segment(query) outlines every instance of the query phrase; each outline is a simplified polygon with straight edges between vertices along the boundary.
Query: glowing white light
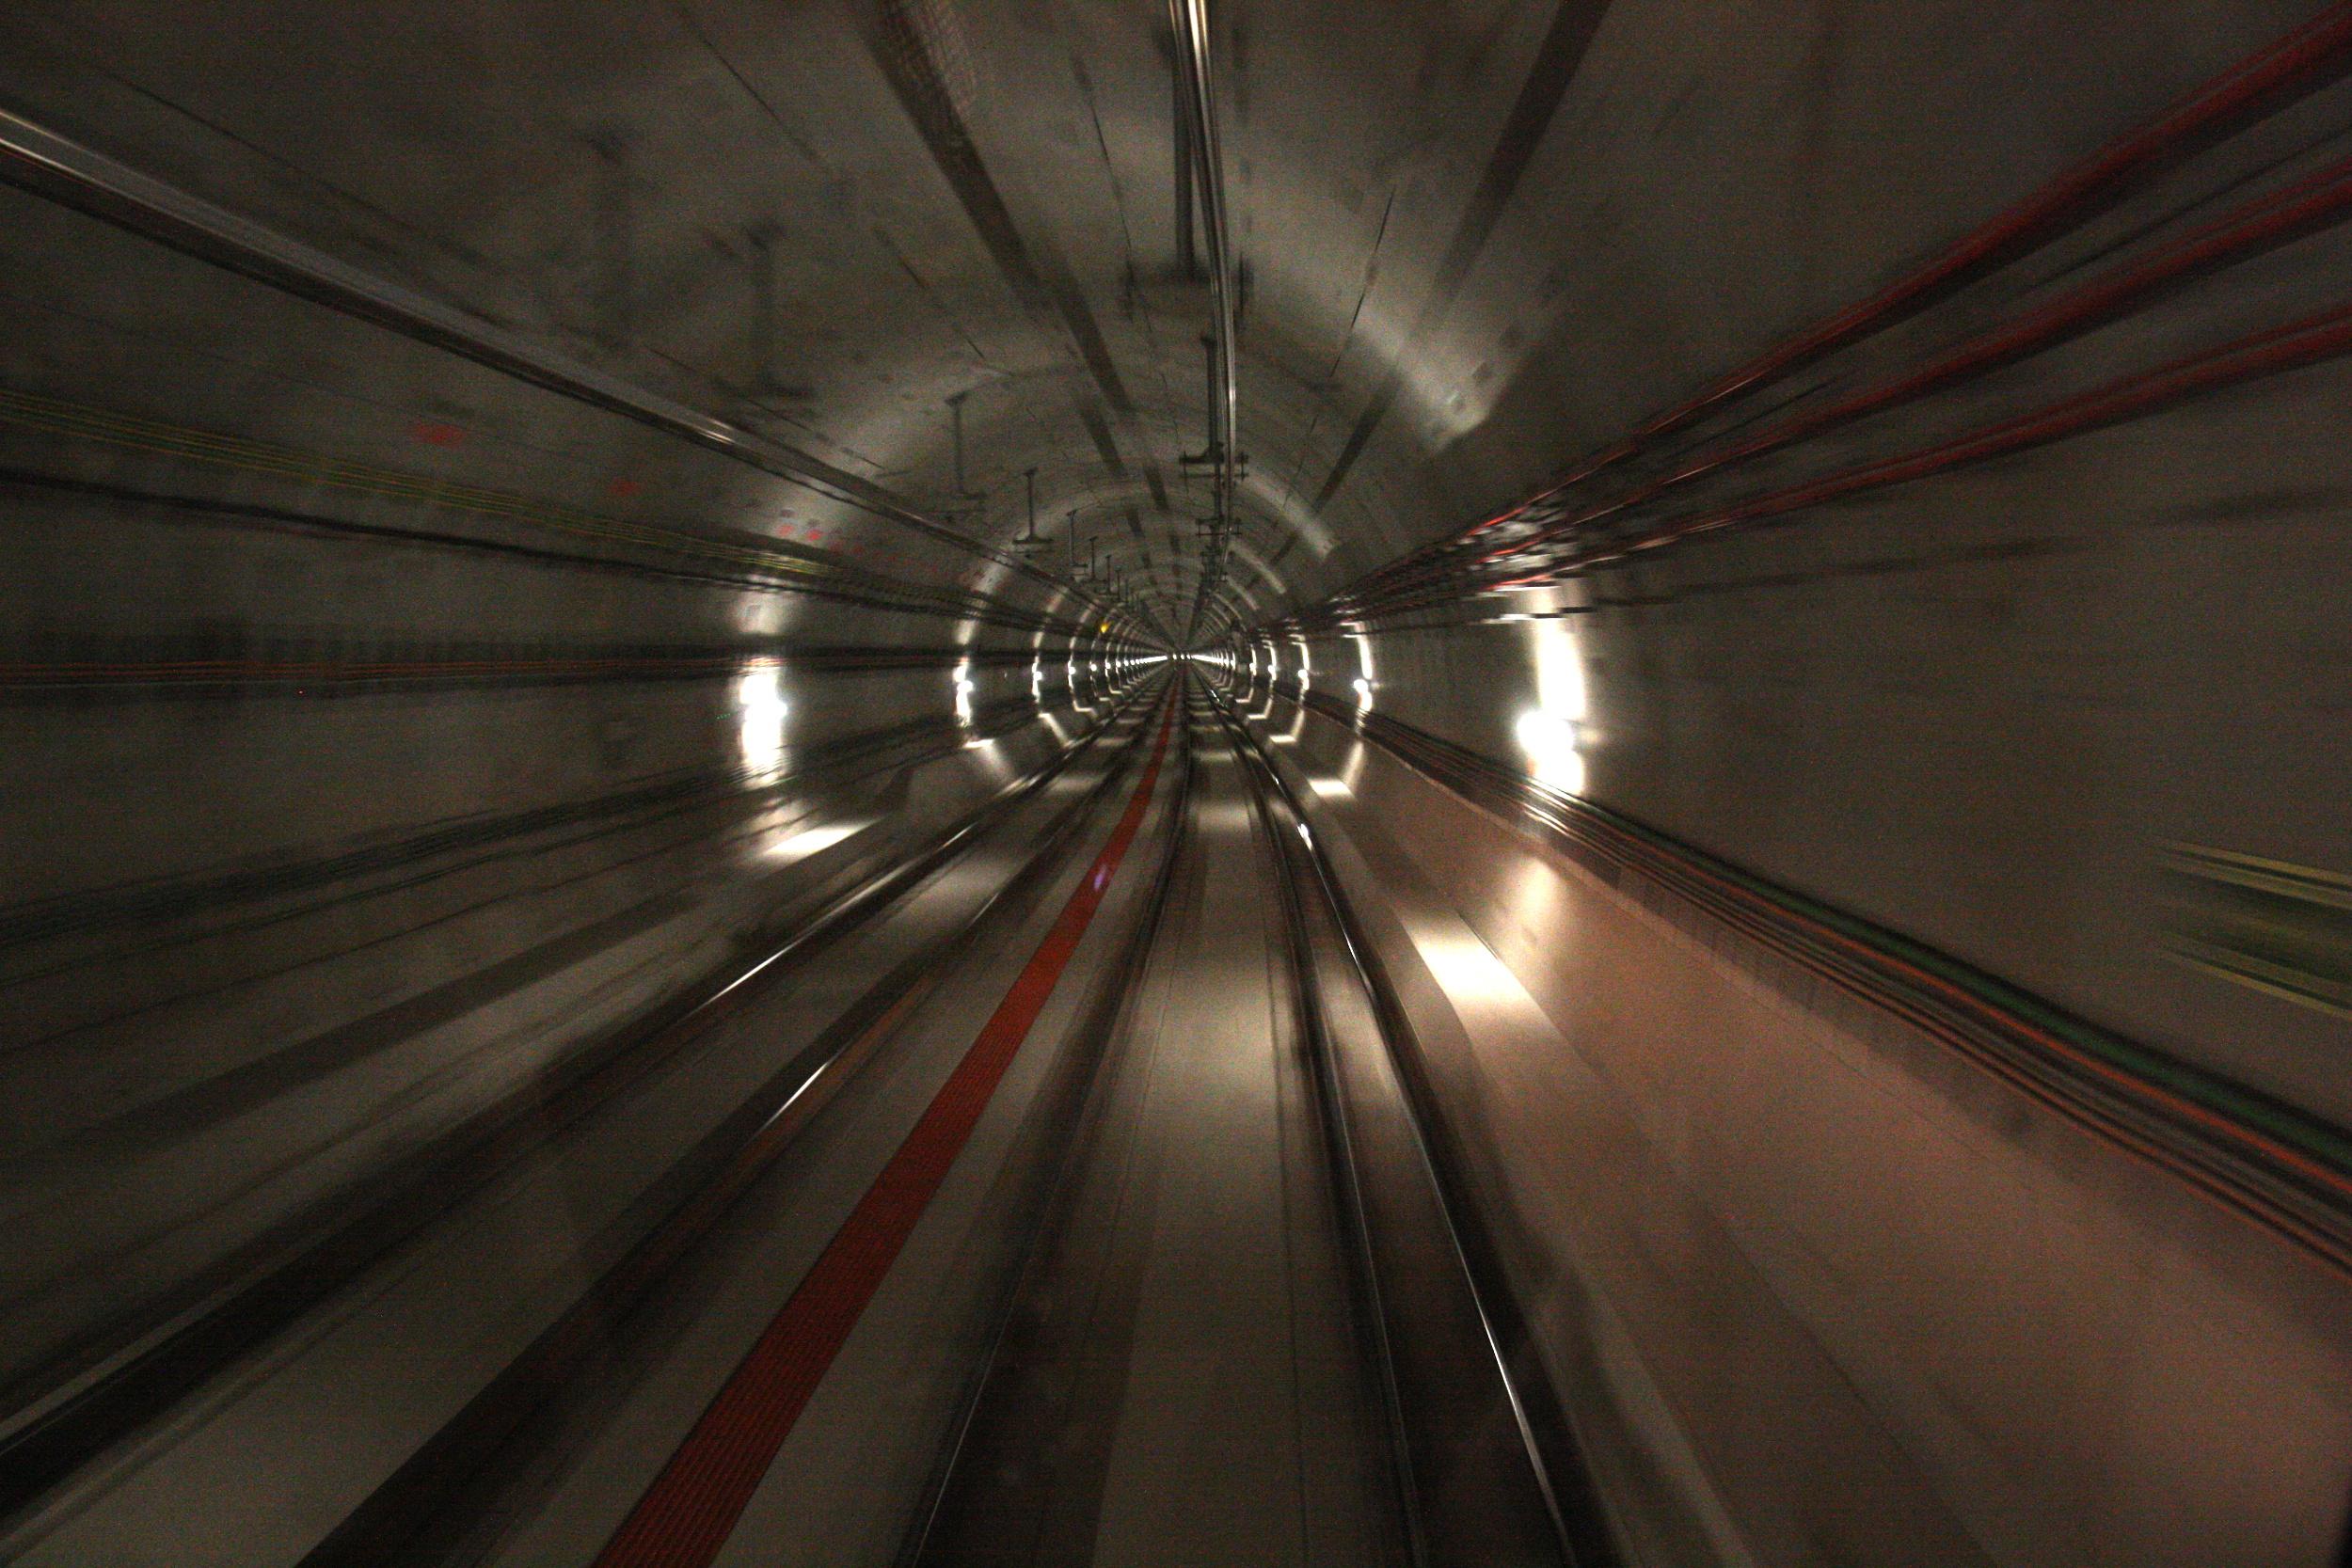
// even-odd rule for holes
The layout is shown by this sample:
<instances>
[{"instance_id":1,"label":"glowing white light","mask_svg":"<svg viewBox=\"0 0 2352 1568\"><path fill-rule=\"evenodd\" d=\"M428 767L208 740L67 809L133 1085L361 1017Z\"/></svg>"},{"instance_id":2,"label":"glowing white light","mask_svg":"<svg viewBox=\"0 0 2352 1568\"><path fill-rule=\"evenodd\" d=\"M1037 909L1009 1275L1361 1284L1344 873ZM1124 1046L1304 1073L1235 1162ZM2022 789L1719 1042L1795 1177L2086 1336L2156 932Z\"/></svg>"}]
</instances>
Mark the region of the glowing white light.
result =
<instances>
[{"instance_id":1,"label":"glowing white light","mask_svg":"<svg viewBox=\"0 0 2352 1568\"><path fill-rule=\"evenodd\" d=\"M1539 622L1534 634L1538 705L1546 712L1569 721L1583 721L1587 716L1587 689L1580 650L1572 633L1560 621Z\"/></svg>"},{"instance_id":2,"label":"glowing white light","mask_svg":"<svg viewBox=\"0 0 2352 1568\"><path fill-rule=\"evenodd\" d=\"M1270 641L1263 644L1268 657L1267 679L1263 705L1247 715L1250 720L1263 720L1270 716L1276 688L1280 674L1279 655ZM1251 666L1250 686L1254 688L1257 676L1257 656L1260 643L1251 645Z\"/></svg>"},{"instance_id":3,"label":"glowing white light","mask_svg":"<svg viewBox=\"0 0 2352 1568\"><path fill-rule=\"evenodd\" d=\"M1530 764L1532 773L1539 781L1570 794L1581 794L1584 786L1584 764L1578 749L1578 733L1574 722L1540 709L1532 709L1522 714L1516 725L1516 736Z\"/></svg>"},{"instance_id":4,"label":"glowing white light","mask_svg":"<svg viewBox=\"0 0 2352 1568\"><path fill-rule=\"evenodd\" d=\"M1582 794L1586 784L1586 764L1580 749L1584 737L1581 726L1587 713L1587 689L1576 638L1557 620L1534 623L1533 636L1537 705L1518 718L1515 734L1535 780L1569 794Z\"/></svg>"},{"instance_id":5,"label":"glowing white light","mask_svg":"<svg viewBox=\"0 0 2352 1568\"><path fill-rule=\"evenodd\" d=\"M1526 994L1514 974L1485 943L1468 933L1439 936L1434 933L1420 940L1417 945L1434 978L1452 998L1487 1002L1511 1001Z\"/></svg>"},{"instance_id":6,"label":"glowing white light","mask_svg":"<svg viewBox=\"0 0 2352 1568\"><path fill-rule=\"evenodd\" d=\"M797 861L840 843L871 825L870 821L855 820L811 828L790 835L767 847L763 852L764 858L782 863Z\"/></svg>"},{"instance_id":7,"label":"glowing white light","mask_svg":"<svg viewBox=\"0 0 2352 1568\"><path fill-rule=\"evenodd\" d=\"M770 784L783 774L785 755L784 727L789 707L781 691L781 665L773 658L759 658L747 664L738 679L735 693L739 757L752 783Z\"/></svg>"}]
</instances>

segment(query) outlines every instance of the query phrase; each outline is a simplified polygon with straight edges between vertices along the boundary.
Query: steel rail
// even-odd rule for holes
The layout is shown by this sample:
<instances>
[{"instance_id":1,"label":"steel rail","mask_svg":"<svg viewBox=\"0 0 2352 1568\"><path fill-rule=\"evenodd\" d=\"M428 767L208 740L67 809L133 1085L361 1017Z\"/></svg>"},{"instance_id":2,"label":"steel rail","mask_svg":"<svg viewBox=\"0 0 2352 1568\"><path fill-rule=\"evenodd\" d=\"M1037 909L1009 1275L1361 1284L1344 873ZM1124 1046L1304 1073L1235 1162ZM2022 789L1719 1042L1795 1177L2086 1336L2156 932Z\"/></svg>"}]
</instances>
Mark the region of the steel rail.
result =
<instances>
[{"instance_id":1,"label":"steel rail","mask_svg":"<svg viewBox=\"0 0 2352 1568\"><path fill-rule=\"evenodd\" d=\"M952 932L924 947L863 990L825 1029L660 1178L638 1205L658 1215L633 1244L301 1560L301 1568L385 1568L441 1557L515 1473L502 1460L535 1441L543 1414L577 1391L580 1373L610 1352L614 1332L662 1292L734 1201L774 1164L800 1131L946 974L996 914L1051 881L1065 863L1065 850L1138 759L1133 753L1106 768L1094 786L1057 811L1024 860ZM901 868L911 886L946 861ZM1131 690L1117 711L1120 719L1135 709L1136 693ZM1089 737L1107 733L1115 719L1097 725Z\"/></svg>"},{"instance_id":2,"label":"steel rail","mask_svg":"<svg viewBox=\"0 0 2352 1568\"><path fill-rule=\"evenodd\" d=\"M549 1138L587 1117L760 993L791 967L854 931L977 841L977 836L1059 775L1110 729L1115 712L1076 736L1049 764L971 811L903 862L825 901L792 930L707 976L683 995L580 1049L543 1078L423 1147L381 1179L371 1199L322 1224L314 1217L261 1241L244 1273L120 1345L102 1361L9 1415L0 1429L0 1521L20 1518L95 1457L158 1418L224 1366L275 1334Z\"/></svg>"},{"instance_id":3,"label":"steel rail","mask_svg":"<svg viewBox=\"0 0 2352 1568\"><path fill-rule=\"evenodd\" d=\"M1399 1344L1391 1330L1390 1291L1384 1291L1371 1214L1331 1024L1320 994L1313 932L1295 857L1298 852L1276 818L1269 789L1258 783L1250 791L1251 804L1278 863L1274 876L1285 932L1287 963L1294 989L1294 1018L1312 1072L1317 1110L1330 1161L1333 1195L1387 1431L1389 1473L1407 1560L1416 1568L1427 1568L1432 1553L1407 1426L1409 1417L1398 1372ZM1223 692L1204 682L1237 761L1245 755L1243 735ZM1253 758L1247 772L1263 766Z\"/></svg>"},{"instance_id":4,"label":"steel rail","mask_svg":"<svg viewBox=\"0 0 2352 1568\"><path fill-rule=\"evenodd\" d=\"M1324 845L1309 827L1311 812L1270 752L1224 694L1211 687L1212 699L1255 779L1262 811L1278 799L1298 830L1295 843L1278 832L1283 853L1301 863L1343 952L1348 971L1369 1003L1383 1055L1398 1087L1414 1158L1430 1192L1451 1273L1464 1290L1486 1364L1496 1377L1549 1528L1550 1543L1569 1568L1610 1568L1622 1559L1578 1439L1553 1393L1499 1247L1470 1197L1465 1157L1438 1099L1406 1008ZM1426 1542L1433 1560L1449 1560L1443 1541Z\"/></svg>"},{"instance_id":5,"label":"steel rail","mask_svg":"<svg viewBox=\"0 0 2352 1568\"><path fill-rule=\"evenodd\" d=\"M1299 705L1370 740L1422 776L1611 877L1626 869L1845 992L1899 1017L2013 1087L2345 1274L2352 1276L2352 1132L2143 1043L2111 1033L1961 960L1711 855L1613 809L1541 785L1523 772L1386 715L1358 714L1319 692Z\"/></svg>"},{"instance_id":6,"label":"steel rail","mask_svg":"<svg viewBox=\"0 0 2352 1568\"><path fill-rule=\"evenodd\" d=\"M1153 738L1125 808L998 1002L865 1190L595 1558L596 1568L707 1568L724 1549L763 1481L879 1294L1026 1044L1107 897L1108 889L1152 812L1173 725L1174 704L1155 699ZM925 989L939 983L939 970L923 971Z\"/></svg>"},{"instance_id":7,"label":"steel rail","mask_svg":"<svg viewBox=\"0 0 2352 1568\"><path fill-rule=\"evenodd\" d=\"M1047 1168L1027 1209L1031 1216L1015 1249L993 1316L994 1326L953 1418L927 1487L895 1560L908 1568L959 1558L962 1514L977 1490L998 1479L977 1471L1007 1398L1006 1368L1021 1359L1025 1324L1034 1322L1051 1287L1056 1248L1066 1236L1084 1174L1104 1132L1117 1041L1134 1016L1143 976L1163 928L1175 879L1195 838L1196 749L1180 670L1172 680L1184 722L1176 779L1165 808L1167 828L1138 918L1123 935L1115 954L1089 989L1073 1033L1068 1058L1050 1088L1056 1113L1037 1118L1039 1132L1058 1147L1037 1156Z\"/></svg>"}]
</instances>

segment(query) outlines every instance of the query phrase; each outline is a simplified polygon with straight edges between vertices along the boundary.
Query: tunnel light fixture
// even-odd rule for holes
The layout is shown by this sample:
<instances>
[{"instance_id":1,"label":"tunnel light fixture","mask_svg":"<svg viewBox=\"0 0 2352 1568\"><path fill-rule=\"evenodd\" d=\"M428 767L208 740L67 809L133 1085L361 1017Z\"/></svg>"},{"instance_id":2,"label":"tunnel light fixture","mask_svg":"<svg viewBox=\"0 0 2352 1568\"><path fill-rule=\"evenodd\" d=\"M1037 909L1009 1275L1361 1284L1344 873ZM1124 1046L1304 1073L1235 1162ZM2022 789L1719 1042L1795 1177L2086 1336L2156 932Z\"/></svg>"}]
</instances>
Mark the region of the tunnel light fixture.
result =
<instances>
[{"instance_id":1,"label":"tunnel light fixture","mask_svg":"<svg viewBox=\"0 0 2352 1568\"><path fill-rule=\"evenodd\" d=\"M785 756L785 724L790 708L782 689L780 661L763 657L747 662L738 678L735 691L739 756L749 781L756 785L771 783L783 775Z\"/></svg>"},{"instance_id":2,"label":"tunnel light fixture","mask_svg":"<svg viewBox=\"0 0 2352 1568\"><path fill-rule=\"evenodd\" d=\"M1577 723L1556 713L1536 707L1524 712L1515 725L1515 736L1529 762L1531 773L1537 781L1572 795L1581 795L1585 782L1585 764L1579 748L1580 736Z\"/></svg>"}]
</instances>

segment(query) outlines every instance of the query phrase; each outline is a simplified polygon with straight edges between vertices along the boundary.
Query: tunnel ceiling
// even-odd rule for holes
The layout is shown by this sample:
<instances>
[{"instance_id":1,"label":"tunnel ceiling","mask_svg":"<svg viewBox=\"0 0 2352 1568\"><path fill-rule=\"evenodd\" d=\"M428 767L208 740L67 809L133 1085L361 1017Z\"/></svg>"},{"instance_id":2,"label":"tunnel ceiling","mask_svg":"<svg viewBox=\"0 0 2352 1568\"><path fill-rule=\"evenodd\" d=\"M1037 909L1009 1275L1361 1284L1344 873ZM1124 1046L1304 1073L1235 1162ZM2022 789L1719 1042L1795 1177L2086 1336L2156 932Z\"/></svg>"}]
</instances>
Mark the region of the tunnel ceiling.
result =
<instances>
[{"instance_id":1,"label":"tunnel ceiling","mask_svg":"<svg viewBox=\"0 0 2352 1568\"><path fill-rule=\"evenodd\" d=\"M100 250L153 245L7 192L25 243L82 247L115 295L29 300L19 356L116 388L155 383L142 332L233 366L152 388L151 410L355 458L386 451L356 427L377 417L474 440L465 454L404 452L480 478L727 533L766 535L1026 607L1103 604L1115 578L1149 636L1183 641L1202 574L1210 397L1211 268L1167 7L1053 0L320 7L214 7L200 30L164 0L24 8L0 22L25 116L175 189L826 467L826 483L749 483L719 463L494 390L478 367L411 356L388 370L338 325L293 327L215 281ZM1785 15L1776 8L1534 0L1368 7L1333 0L1213 5L1206 41L1229 230L1241 476L1209 634L1304 609L1412 546L1477 520L1790 327L1846 301L2259 39L2293 8L2253 7L2225 34L2143 38L2090 0L2036 7L1963 38L1929 5ZM2062 100L2075 62L2097 61L2106 101L2096 111L1978 126L1966 157L1920 127L1974 123L1959 109L2026 55L2049 63L2033 90ZM1048 576L1083 566L1093 585L1076 596L922 534L915 515L1002 546L1025 536L1033 487L1038 530L1023 555ZM1888 91L1883 68L1931 49L1946 75ZM333 380L346 416L294 409ZM118 336L104 353L75 324L98 309ZM1836 116L1789 114L1796 101L1836 103Z\"/></svg>"},{"instance_id":2,"label":"tunnel ceiling","mask_svg":"<svg viewBox=\"0 0 2352 1568\"><path fill-rule=\"evenodd\" d=\"M1207 447L1207 271L1166 9L1151 4L697 4L360 8L233 8L199 33L164 4L54 8L13 24L44 122L186 190L754 431L775 436L956 527L1009 542L1025 527L1031 482L1046 565L1094 557L1178 631L1198 584L1211 483L1193 455ZM1241 477L1225 602L1252 621L1278 616L1507 490L1520 475L1433 463L1480 421L1540 331L1542 269L1481 264L1587 44L1598 6L1507 4L1398 7L1371 27L1353 6L1283 3L1216 8L1211 64L1232 235ZM803 495L766 520L786 535L834 544L894 528L824 497Z\"/></svg>"}]
</instances>

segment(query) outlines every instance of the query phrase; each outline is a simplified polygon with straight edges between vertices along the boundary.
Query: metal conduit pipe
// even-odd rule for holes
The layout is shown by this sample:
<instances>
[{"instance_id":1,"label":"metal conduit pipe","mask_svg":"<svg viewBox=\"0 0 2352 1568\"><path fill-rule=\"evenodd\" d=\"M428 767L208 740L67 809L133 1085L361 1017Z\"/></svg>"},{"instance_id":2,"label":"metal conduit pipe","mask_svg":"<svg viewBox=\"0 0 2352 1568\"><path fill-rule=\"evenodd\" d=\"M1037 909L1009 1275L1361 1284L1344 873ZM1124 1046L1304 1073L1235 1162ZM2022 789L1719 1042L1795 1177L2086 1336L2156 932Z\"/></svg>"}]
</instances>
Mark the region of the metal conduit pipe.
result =
<instances>
[{"instance_id":1,"label":"metal conduit pipe","mask_svg":"<svg viewBox=\"0 0 2352 1568\"><path fill-rule=\"evenodd\" d=\"M1212 372L1209 420L1210 457L1214 464L1214 518L1203 554L1203 578L1185 639L1188 643L1197 639L1211 583L1222 576L1226 536L1230 532L1236 483L1237 436L1236 319L1225 185L1212 82L1207 0L1169 0L1183 103L1194 157L1212 305Z\"/></svg>"},{"instance_id":2,"label":"metal conduit pipe","mask_svg":"<svg viewBox=\"0 0 2352 1568\"><path fill-rule=\"evenodd\" d=\"M1349 604L1375 586L1419 575L1452 549L1537 510L1733 399L1762 389L1802 367L1904 319L1966 283L2090 220L2139 182L2172 166L2246 123L2317 90L2352 70L2352 0L2339 0L2308 24L2209 80L2160 116L2065 171L1981 225L1897 282L1764 352L1687 400L1648 418L1618 440L1587 455L1552 484L1377 569L1332 597Z\"/></svg>"},{"instance_id":3,"label":"metal conduit pipe","mask_svg":"<svg viewBox=\"0 0 2352 1568\"><path fill-rule=\"evenodd\" d=\"M1103 613L1109 610L1064 580L1039 570L1013 553L988 546L917 512L891 492L804 452L641 388L350 263L141 172L12 113L0 110L0 180L267 286L413 339L573 401L601 409L851 506L1052 588L1070 591Z\"/></svg>"},{"instance_id":4,"label":"metal conduit pipe","mask_svg":"<svg viewBox=\"0 0 2352 1568\"><path fill-rule=\"evenodd\" d=\"M2352 164L2344 164L2245 207L2147 261L2128 265L2052 304L1956 346L1921 368L1698 458L1615 500L1590 508L1460 563L1471 581L1449 580L1427 570L1335 596L1309 625L1350 615L1391 614L1457 597L1465 591L1529 586L1699 532L1994 455L2141 413L2173 400L2306 365L2342 352L2336 309L2299 319L1952 438L1723 507L1684 515L1613 543L1549 561L1541 571L1497 577L1478 573L1534 556L1541 546L1693 481L1713 475L1998 367L2114 317L2125 303L2143 302L2167 285L2245 258L2352 214Z\"/></svg>"},{"instance_id":5,"label":"metal conduit pipe","mask_svg":"<svg viewBox=\"0 0 2352 1568\"><path fill-rule=\"evenodd\" d=\"M1327 629L1346 619L1394 615L1456 601L1467 593L1526 590L1698 535L1780 516L1843 497L1908 482L2048 443L2156 411L2173 404L2352 353L2352 307L2339 307L2242 337L2212 350L2129 375L2042 407L1935 443L1723 506L1679 515L1603 546L1551 559L1540 567L1465 584L1429 584L1417 591L1355 597L1278 624L1283 627Z\"/></svg>"}]
</instances>

